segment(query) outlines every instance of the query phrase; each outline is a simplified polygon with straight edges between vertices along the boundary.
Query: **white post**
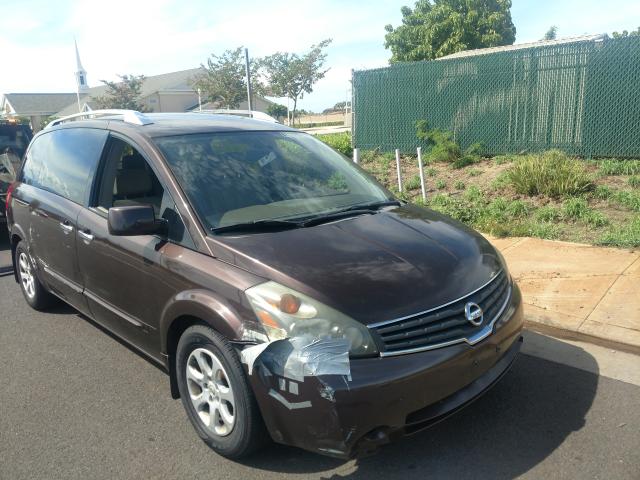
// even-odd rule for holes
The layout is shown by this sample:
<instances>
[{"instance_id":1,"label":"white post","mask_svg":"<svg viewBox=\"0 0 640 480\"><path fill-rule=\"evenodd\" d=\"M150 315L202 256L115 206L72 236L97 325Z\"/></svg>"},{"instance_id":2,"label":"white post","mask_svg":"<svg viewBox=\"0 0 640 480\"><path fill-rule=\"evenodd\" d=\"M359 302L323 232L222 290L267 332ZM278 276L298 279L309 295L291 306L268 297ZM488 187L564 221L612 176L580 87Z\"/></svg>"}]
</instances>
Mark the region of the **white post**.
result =
<instances>
[{"instance_id":1,"label":"white post","mask_svg":"<svg viewBox=\"0 0 640 480\"><path fill-rule=\"evenodd\" d=\"M353 151L353 161L355 164L359 164L359 150L358 148L354 148Z\"/></svg>"},{"instance_id":2,"label":"white post","mask_svg":"<svg viewBox=\"0 0 640 480\"><path fill-rule=\"evenodd\" d=\"M419 168L419 172L421 185L422 195L423 201L426 202L426 189L424 175L423 167L423 163L421 155L421 147L417 147L417 152Z\"/></svg>"},{"instance_id":3,"label":"white post","mask_svg":"<svg viewBox=\"0 0 640 480\"><path fill-rule=\"evenodd\" d=\"M400 157L400 153L399 149L396 149L395 152L397 170L398 186L399 192L402 192L402 181L401 174Z\"/></svg>"}]
</instances>

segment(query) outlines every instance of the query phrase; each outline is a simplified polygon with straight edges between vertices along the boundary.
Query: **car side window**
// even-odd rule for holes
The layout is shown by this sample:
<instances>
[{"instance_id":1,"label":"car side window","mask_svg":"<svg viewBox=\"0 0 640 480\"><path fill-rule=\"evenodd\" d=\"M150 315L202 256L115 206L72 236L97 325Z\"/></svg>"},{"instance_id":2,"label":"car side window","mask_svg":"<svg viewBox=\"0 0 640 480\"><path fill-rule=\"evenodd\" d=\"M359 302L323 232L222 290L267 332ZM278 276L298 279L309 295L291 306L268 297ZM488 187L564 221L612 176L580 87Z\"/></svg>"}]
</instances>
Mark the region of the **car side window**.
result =
<instances>
[{"instance_id":1,"label":"car side window","mask_svg":"<svg viewBox=\"0 0 640 480\"><path fill-rule=\"evenodd\" d=\"M23 182L59 195L83 206L88 201L89 188L98 164L108 133L104 130L84 128L56 130L43 134L35 139L27 155L23 169L22 178Z\"/></svg>"},{"instance_id":2,"label":"car side window","mask_svg":"<svg viewBox=\"0 0 640 480\"><path fill-rule=\"evenodd\" d=\"M106 155L96 199L95 207L106 214L111 207L138 205L151 205L154 209L156 218L165 218L168 222L169 240L183 245L189 248L196 248L178 213L171 195L166 190L145 158L134 146L119 138L111 137L107 146Z\"/></svg>"}]
</instances>

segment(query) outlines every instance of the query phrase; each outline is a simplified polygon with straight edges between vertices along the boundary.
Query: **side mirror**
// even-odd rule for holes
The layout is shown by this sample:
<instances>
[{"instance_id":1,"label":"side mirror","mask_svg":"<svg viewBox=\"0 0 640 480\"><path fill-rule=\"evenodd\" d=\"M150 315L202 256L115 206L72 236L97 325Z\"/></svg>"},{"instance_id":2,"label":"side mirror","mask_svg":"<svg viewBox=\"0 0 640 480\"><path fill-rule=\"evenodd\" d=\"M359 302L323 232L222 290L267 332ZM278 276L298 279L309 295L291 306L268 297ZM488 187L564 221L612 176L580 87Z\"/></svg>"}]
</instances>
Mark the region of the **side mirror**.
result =
<instances>
[{"instance_id":1,"label":"side mirror","mask_svg":"<svg viewBox=\"0 0 640 480\"><path fill-rule=\"evenodd\" d=\"M108 226L109 234L116 236L134 236L141 235L166 234L167 228L167 222L163 219L156 219L153 207L150 205L137 205L131 206L112 207L108 211Z\"/></svg>"}]
</instances>

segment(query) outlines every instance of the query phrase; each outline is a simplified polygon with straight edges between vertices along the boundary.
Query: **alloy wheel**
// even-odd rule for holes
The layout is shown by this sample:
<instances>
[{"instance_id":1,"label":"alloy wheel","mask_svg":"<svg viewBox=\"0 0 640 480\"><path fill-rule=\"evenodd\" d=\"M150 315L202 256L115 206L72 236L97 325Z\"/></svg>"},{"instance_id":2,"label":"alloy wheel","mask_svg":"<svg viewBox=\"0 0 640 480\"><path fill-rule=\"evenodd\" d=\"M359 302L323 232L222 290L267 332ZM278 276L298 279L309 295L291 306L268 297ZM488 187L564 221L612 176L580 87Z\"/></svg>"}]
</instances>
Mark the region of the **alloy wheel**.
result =
<instances>
[{"instance_id":1,"label":"alloy wheel","mask_svg":"<svg viewBox=\"0 0 640 480\"><path fill-rule=\"evenodd\" d=\"M186 366L186 378L190 399L197 414L204 426L214 434L220 436L226 436L230 434L235 424L236 414L234 393L227 373L221 362L215 354L204 348L197 348L189 355Z\"/></svg>"},{"instance_id":2,"label":"alloy wheel","mask_svg":"<svg viewBox=\"0 0 640 480\"><path fill-rule=\"evenodd\" d=\"M31 299L35 296L35 279L33 274L30 260L25 252L20 252L18 261L19 265L19 273L21 282L26 295Z\"/></svg>"}]
</instances>

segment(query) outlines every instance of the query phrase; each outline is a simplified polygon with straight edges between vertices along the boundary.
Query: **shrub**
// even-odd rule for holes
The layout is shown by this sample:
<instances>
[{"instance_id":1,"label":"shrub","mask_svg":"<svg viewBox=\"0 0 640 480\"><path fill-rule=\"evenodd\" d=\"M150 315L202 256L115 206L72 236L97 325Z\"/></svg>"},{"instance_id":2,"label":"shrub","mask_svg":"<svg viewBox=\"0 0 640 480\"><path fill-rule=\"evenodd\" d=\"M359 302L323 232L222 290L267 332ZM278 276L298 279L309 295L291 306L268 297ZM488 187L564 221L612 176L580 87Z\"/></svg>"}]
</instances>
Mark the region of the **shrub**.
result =
<instances>
[{"instance_id":1,"label":"shrub","mask_svg":"<svg viewBox=\"0 0 640 480\"><path fill-rule=\"evenodd\" d=\"M564 201L563 208L564 214L567 218L576 219L583 219L590 210L590 209L585 199L579 198L572 198Z\"/></svg>"},{"instance_id":2,"label":"shrub","mask_svg":"<svg viewBox=\"0 0 640 480\"><path fill-rule=\"evenodd\" d=\"M562 152L557 150L551 150L541 154L533 155L528 155L517 161L508 171L508 177L516 192L532 196L541 194L553 197L560 197L568 195L577 195L585 192L593 188L593 182L580 161L570 158Z\"/></svg>"},{"instance_id":3,"label":"shrub","mask_svg":"<svg viewBox=\"0 0 640 480\"><path fill-rule=\"evenodd\" d=\"M426 157L428 161L445 162L452 162L461 156L461 150L458 144L454 141L452 132L445 131L440 129L435 129L429 128L427 120L419 120L416 124L416 134L417 138L432 147Z\"/></svg>"},{"instance_id":4,"label":"shrub","mask_svg":"<svg viewBox=\"0 0 640 480\"><path fill-rule=\"evenodd\" d=\"M454 184L454 188L458 189L459 190L464 190L466 186L464 182L457 180Z\"/></svg>"},{"instance_id":5,"label":"shrub","mask_svg":"<svg viewBox=\"0 0 640 480\"><path fill-rule=\"evenodd\" d=\"M437 180L436 184L436 188L438 189L442 189L446 188L446 183L445 181L440 179L441 180Z\"/></svg>"},{"instance_id":6,"label":"shrub","mask_svg":"<svg viewBox=\"0 0 640 480\"><path fill-rule=\"evenodd\" d=\"M434 177L437 175L437 171L433 168L426 168L425 170L425 174L429 177Z\"/></svg>"},{"instance_id":7,"label":"shrub","mask_svg":"<svg viewBox=\"0 0 640 480\"><path fill-rule=\"evenodd\" d=\"M353 154L353 150L351 144L351 136L347 131L342 133L335 133L320 135L317 136L317 138L336 150L340 152L350 158L351 158Z\"/></svg>"},{"instance_id":8,"label":"shrub","mask_svg":"<svg viewBox=\"0 0 640 480\"><path fill-rule=\"evenodd\" d=\"M419 174L415 174L417 175L414 175L408 179L405 185L407 190L415 190L421 188L420 178Z\"/></svg>"},{"instance_id":9,"label":"shrub","mask_svg":"<svg viewBox=\"0 0 640 480\"><path fill-rule=\"evenodd\" d=\"M605 200L610 198L613 194L613 192L610 187L603 185L599 185L595 187L594 196L599 199Z\"/></svg>"}]
</instances>

